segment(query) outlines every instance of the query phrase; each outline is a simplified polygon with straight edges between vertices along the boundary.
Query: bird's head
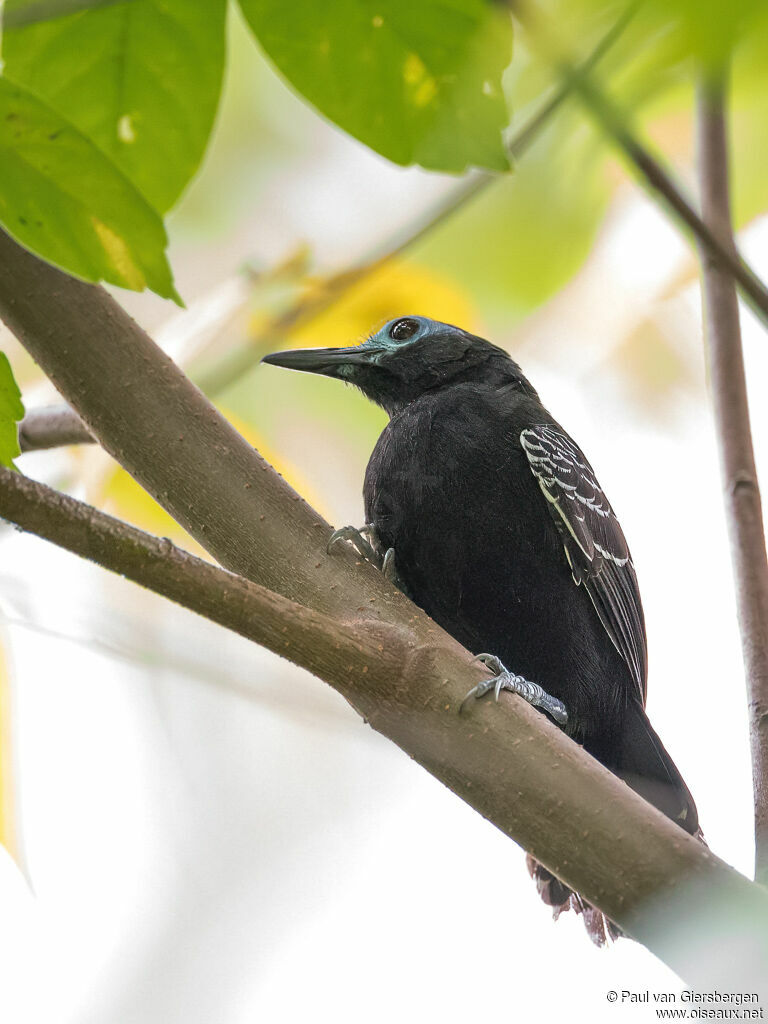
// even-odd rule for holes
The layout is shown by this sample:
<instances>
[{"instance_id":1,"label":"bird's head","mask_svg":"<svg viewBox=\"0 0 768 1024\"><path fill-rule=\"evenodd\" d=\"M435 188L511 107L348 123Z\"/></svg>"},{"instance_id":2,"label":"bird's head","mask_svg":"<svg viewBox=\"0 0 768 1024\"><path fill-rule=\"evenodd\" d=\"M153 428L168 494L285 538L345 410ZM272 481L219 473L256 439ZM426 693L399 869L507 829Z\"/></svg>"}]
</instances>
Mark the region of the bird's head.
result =
<instances>
[{"instance_id":1,"label":"bird's head","mask_svg":"<svg viewBox=\"0 0 768 1024\"><path fill-rule=\"evenodd\" d=\"M459 328L424 317L410 315L391 320L362 344L344 348L301 349L276 352L263 357L263 362L338 378L357 387L392 415L425 393L456 384L470 382L517 386L528 393L536 394L517 365L504 350Z\"/></svg>"}]
</instances>

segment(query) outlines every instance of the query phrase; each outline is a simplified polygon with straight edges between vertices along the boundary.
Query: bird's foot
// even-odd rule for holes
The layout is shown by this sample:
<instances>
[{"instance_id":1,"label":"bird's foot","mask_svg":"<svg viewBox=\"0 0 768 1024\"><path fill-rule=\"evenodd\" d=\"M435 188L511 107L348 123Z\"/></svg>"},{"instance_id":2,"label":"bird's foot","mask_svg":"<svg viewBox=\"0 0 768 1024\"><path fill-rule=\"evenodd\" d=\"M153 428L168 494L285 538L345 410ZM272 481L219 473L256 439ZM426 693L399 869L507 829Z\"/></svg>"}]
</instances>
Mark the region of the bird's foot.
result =
<instances>
[{"instance_id":1,"label":"bird's foot","mask_svg":"<svg viewBox=\"0 0 768 1024\"><path fill-rule=\"evenodd\" d=\"M497 702L502 690L508 690L517 694L532 705L545 711L561 726L565 726L569 718L565 705L558 699L550 695L538 684L507 670L497 656L483 653L476 656L475 661L480 661L496 675L483 681L471 689L463 700L459 710L460 714L470 699L479 699L493 690Z\"/></svg>"},{"instance_id":2,"label":"bird's foot","mask_svg":"<svg viewBox=\"0 0 768 1024\"><path fill-rule=\"evenodd\" d=\"M384 557L381 550L381 546L376 529L372 524L366 524L362 527L344 526L334 531L329 539L326 550L329 555L334 546L342 541L350 543L361 557L375 565L379 569L383 568Z\"/></svg>"},{"instance_id":3,"label":"bird's foot","mask_svg":"<svg viewBox=\"0 0 768 1024\"><path fill-rule=\"evenodd\" d=\"M403 584L398 575L395 560L395 550L391 547L384 550L376 528L373 524L366 524L360 528L346 526L336 530L331 536L328 542L327 549L329 555L337 542L344 541L350 543L361 557L370 562L381 571L387 580L400 589L404 590Z\"/></svg>"}]
</instances>

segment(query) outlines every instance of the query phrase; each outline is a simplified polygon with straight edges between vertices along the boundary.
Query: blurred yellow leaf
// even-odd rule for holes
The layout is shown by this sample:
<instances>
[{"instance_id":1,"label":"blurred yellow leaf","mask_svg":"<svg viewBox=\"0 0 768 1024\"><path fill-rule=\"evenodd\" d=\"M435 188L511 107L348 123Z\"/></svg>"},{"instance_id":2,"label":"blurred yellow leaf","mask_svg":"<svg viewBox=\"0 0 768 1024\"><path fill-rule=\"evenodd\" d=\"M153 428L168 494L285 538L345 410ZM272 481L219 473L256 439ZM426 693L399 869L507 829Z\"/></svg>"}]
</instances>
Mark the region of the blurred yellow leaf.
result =
<instances>
[{"instance_id":1,"label":"blurred yellow leaf","mask_svg":"<svg viewBox=\"0 0 768 1024\"><path fill-rule=\"evenodd\" d=\"M21 847L16 808L16 781L14 768L11 697L10 690L10 678L2 638L0 638L0 841L22 870L25 870L21 860Z\"/></svg>"},{"instance_id":2,"label":"blurred yellow leaf","mask_svg":"<svg viewBox=\"0 0 768 1024\"><path fill-rule=\"evenodd\" d=\"M665 322L663 318L656 319L648 317L639 322L614 351L608 363L624 376L625 382L634 399L644 407L658 410L685 389L691 389L693 382L690 368L669 337L674 325Z\"/></svg>"},{"instance_id":3,"label":"blurred yellow leaf","mask_svg":"<svg viewBox=\"0 0 768 1024\"><path fill-rule=\"evenodd\" d=\"M289 333L291 347L322 347L349 344L366 337L390 319L407 314L421 315L453 324L472 331L479 330L477 315L467 292L453 279L415 263L400 261L387 264L363 278L359 283L348 288L331 307ZM310 283L307 297L310 301L315 293L324 291L324 281Z\"/></svg>"}]
</instances>

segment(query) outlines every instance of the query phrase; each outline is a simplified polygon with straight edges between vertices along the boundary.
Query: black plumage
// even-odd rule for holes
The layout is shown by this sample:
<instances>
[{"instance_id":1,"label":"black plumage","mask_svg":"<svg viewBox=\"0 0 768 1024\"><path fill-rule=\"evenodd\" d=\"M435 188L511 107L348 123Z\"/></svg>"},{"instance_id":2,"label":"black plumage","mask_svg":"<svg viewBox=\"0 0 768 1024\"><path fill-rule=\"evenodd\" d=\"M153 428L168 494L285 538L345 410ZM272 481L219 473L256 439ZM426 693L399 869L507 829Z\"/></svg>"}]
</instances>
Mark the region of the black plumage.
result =
<instances>
[{"instance_id":1,"label":"black plumage","mask_svg":"<svg viewBox=\"0 0 768 1024\"><path fill-rule=\"evenodd\" d=\"M393 320L362 345L348 349L296 351L266 357L269 362L336 376L359 387L391 415L369 461L364 487L366 521L374 526L383 549L394 548L397 573L408 595L471 652L492 652L512 671L527 678L564 703L568 713L566 731L602 763L691 834L699 834L695 802L645 714L647 659L645 626L635 570L621 527L584 454L542 405L535 390L506 352L463 330L418 316ZM617 930L539 864L528 862L542 897L557 912L571 906L583 913L592 937L600 942Z\"/></svg>"}]
</instances>

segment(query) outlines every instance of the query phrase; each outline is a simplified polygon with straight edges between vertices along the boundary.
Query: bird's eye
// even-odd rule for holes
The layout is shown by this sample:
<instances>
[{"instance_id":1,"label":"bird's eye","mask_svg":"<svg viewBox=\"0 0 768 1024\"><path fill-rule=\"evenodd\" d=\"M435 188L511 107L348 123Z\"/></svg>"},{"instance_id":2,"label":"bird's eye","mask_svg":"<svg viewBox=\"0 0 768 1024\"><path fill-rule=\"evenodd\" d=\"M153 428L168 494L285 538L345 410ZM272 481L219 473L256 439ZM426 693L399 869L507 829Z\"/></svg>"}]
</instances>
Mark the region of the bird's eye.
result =
<instances>
[{"instance_id":1,"label":"bird's eye","mask_svg":"<svg viewBox=\"0 0 768 1024\"><path fill-rule=\"evenodd\" d=\"M403 319L396 322L390 329L389 334L392 339L397 341L410 339L416 333L419 327L418 321L411 319Z\"/></svg>"}]
</instances>

